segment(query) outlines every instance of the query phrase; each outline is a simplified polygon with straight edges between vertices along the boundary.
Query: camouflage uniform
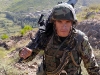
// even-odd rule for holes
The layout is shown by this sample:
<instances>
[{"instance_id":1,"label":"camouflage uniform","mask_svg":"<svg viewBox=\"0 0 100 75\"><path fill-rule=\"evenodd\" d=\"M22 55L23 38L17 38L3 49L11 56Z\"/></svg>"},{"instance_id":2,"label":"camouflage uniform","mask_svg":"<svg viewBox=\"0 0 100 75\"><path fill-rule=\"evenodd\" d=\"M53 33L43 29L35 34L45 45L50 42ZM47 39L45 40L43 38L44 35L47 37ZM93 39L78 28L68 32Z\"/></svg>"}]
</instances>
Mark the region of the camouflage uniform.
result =
<instances>
[{"instance_id":1,"label":"camouflage uniform","mask_svg":"<svg viewBox=\"0 0 100 75\"><path fill-rule=\"evenodd\" d=\"M82 59L83 60L85 68L86 68L89 74L90 75L100 75L100 70L98 65L95 59L95 57L93 53L92 46L91 48L89 41L88 43L88 39L86 35L82 32L81 31L74 28L73 27L70 33L67 37L63 38L58 36L57 35L55 31L48 39L46 37L47 41L45 42L44 53L44 75L81 75L81 69L80 64ZM63 19L62 16L66 19L68 20L72 20L74 23L76 20L76 19L75 15L72 15L72 17L69 16L69 17L64 17L66 16L73 14L75 14L75 13L71 6L67 4L67 6L64 4L59 4L61 5L57 5L53 10L54 10L51 15L54 15L50 17L53 19ZM32 44L31 43L28 47L30 48ZM62 7L62 6L66 8L64 10ZM74 17L74 21L73 18L71 18ZM59 18L58 16L59 14ZM66 11L67 10L69 11Z\"/></svg>"},{"instance_id":2,"label":"camouflage uniform","mask_svg":"<svg viewBox=\"0 0 100 75\"><path fill-rule=\"evenodd\" d=\"M73 33L62 42L59 38L56 37L58 36L53 36L50 40L45 51L45 61L46 69L47 73L50 72L55 71L59 66L63 60L62 57L63 56L65 51L67 51L65 56L65 60L66 59L67 58L69 60L66 60L68 61L64 60L68 63L66 65L64 68L64 69L67 73L69 75L81 75L79 74L80 70L80 66L78 66L73 63L75 62L73 62L71 57L68 53L72 52L73 58L74 56L74 61L79 65L80 65L81 59L83 60L85 67L90 75L100 75L99 72L99 68L95 59L94 54L93 56L93 51L88 40L87 36L82 32L78 30L74 30L76 31ZM62 43L62 47L61 45ZM61 69L60 67L59 69ZM48 75L50 74L46 74ZM61 75L63 75L62 73Z\"/></svg>"}]
</instances>

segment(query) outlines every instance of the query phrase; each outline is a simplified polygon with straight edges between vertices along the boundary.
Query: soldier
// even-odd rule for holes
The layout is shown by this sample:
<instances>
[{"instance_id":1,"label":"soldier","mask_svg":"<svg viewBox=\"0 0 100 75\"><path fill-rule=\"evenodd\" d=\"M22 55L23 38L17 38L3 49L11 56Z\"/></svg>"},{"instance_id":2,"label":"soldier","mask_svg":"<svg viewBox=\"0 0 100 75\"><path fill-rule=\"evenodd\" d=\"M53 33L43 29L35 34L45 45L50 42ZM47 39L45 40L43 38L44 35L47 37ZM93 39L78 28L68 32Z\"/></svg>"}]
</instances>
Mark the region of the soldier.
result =
<instances>
[{"instance_id":1,"label":"soldier","mask_svg":"<svg viewBox=\"0 0 100 75\"><path fill-rule=\"evenodd\" d=\"M45 41L44 54L43 66L44 68L44 74L42 75L82 75L81 72L81 68L80 64L82 59L84 63L84 65L89 75L100 75L100 70L98 65L95 59L95 55L94 57L92 46L91 48L89 41L88 43L88 38L84 33L79 30L75 29L75 27L77 24L77 20L74 9L71 5L66 3L61 3L63 4L59 4L54 7L50 16L50 22L53 23L53 33L48 39L46 43ZM25 59L31 55L32 53L32 43L31 43L21 51L19 55L23 58Z\"/></svg>"}]
</instances>

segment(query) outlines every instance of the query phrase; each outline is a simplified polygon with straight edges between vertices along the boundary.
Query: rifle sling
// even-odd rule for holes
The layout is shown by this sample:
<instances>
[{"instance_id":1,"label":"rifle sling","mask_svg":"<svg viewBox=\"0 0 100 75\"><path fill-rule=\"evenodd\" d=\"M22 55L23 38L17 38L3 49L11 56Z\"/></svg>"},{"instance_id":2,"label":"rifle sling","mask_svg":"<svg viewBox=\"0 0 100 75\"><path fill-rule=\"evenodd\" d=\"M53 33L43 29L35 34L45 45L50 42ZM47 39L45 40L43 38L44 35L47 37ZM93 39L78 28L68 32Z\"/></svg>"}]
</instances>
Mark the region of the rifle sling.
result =
<instances>
[{"instance_id":1,"label":"rifle sling","mask_svg":"<svg viewBox=\"0 0 100 75\"><path fill-rule=\"evenodd\" d=\"M73 63L76 67L80 67L81 66L77 64L74 59L72 52L69 53L69 54L71 58Z\"/></svg>"}]
</instances>

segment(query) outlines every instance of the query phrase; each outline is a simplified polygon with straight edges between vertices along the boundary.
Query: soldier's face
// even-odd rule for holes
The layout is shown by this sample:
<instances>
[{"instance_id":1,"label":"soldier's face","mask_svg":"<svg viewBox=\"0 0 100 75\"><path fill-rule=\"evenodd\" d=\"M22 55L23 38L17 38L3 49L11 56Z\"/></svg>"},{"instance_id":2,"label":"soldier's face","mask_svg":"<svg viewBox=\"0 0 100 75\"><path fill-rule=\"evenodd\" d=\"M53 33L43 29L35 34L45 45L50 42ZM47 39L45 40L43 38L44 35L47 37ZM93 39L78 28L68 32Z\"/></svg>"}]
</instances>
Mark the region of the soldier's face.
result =
<instances>
[{"instance_id":1,"label":"soldier's face","mask_svg":"<svg viewBox=\"0 0 100 75\"><path fill-rule=\"evenodd\" d=\"M61 37L65 37L68 36L69 32L70 32L72 25L72 21L66 20L56 20L55 22L55 26L57 33L57 35Z\"/></svg>"}]
</instances>

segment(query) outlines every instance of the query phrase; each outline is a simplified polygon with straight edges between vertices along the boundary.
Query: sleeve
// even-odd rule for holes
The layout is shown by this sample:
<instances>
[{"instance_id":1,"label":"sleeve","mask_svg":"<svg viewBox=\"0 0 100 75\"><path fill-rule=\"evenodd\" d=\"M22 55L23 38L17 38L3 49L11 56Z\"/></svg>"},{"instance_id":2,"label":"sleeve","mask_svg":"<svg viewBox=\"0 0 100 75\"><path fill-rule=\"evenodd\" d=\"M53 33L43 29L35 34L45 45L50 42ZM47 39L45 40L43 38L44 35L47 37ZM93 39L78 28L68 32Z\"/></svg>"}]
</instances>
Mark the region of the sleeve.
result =
<instances>
[{"instance_id":1,"label":"sleeve","mask_svg":"<svg viewBox=\"0 0 100 75\"><path fill-rule=\"evenodd\" d=\"M82 48L81 55L82 53L82 59L84 63L84 65L87 70L89 75L100 75L100 69L95 58L94 53L93 55L93 50L89 42L88 41L88 37L86 36L83 37L84 39L81 44Z\"/></svg>"},{"instance_id":2,"label":"sleeve","mask_svg":"<svg viewBox=\"0 0 100 75\"><path fill-rule=\"evenodd\" d=\"M30 57L39 51L39 49L38 48L34 48L35 46L33 41L32 40L25 46L28 48L32 50L32 55Z\"/></svg>"},{"instance_id":3,"label":"sleeve","mask_svg":"<svg viewBox=\"0 0 100 75\"><path fill-rule=\"evenodd\" d=\"M28 43L29 44L25 46L28 47L28 48L33 50L35 47L36 46L34 42L32 40Z\"/></svg>"}]
</instances>

